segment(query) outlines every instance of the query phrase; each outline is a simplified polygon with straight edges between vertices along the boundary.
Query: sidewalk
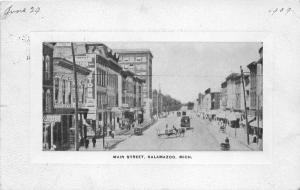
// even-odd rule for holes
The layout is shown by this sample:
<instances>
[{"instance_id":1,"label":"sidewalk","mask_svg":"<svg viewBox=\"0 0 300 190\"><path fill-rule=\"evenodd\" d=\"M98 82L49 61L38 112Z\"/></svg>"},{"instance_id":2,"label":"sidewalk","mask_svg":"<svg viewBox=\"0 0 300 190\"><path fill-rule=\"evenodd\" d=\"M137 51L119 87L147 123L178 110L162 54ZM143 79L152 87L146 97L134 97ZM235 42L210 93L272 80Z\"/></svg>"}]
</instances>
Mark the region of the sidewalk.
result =
<instances>
[{"instance_id":1,"label":"sidewalk","mask_svg":"<svg viewBox=\"0 0 300 190\"><path fill-rule=\"evenodd\" d=\"M258 151L259 149L259 144L255 143L251 143L249 144L251 145L247 145L246 140L246 134L243 128L239 128L235 130L234 128L226 127L225 133L222 132L218 129L220 129L216 121L209 122L209 120L205 120L201 119L202 123L203 121L207 127L212 134L214 134L219 143L224 143L226 137L228 137L230 142L230 149L236 151L248 151L253 150ZM250 142L251 142L252 138L250 138ZM244 139L245 142L244 143L242 139Z\"/></svg>"},{"instance_id":2,"label":"sidewalk","mask_svg":"<svg viewBox=\"0 0 300 190\"><path fill-rule=\"evenodd\" d=\"M120 130L116 130L114 139L110 136L105 137L104 140L104 145L106 146L103 146L103 138L100 138L96 139L96 143L95 147L93 147L92 138L88 138L89 140L89 144L88 148L86 148L83 146L82 145L79 149L79 151L96 151L111 150L117 146L118 144L127 139L131 137L134 133L133 128L129 129ZM143 129L143 131L147 129L151 126L156 122L154 119L153 121L144 123L141 125ZM75 151L75 149L74 147L68 150Z\"/></svg>"}]
</instances>

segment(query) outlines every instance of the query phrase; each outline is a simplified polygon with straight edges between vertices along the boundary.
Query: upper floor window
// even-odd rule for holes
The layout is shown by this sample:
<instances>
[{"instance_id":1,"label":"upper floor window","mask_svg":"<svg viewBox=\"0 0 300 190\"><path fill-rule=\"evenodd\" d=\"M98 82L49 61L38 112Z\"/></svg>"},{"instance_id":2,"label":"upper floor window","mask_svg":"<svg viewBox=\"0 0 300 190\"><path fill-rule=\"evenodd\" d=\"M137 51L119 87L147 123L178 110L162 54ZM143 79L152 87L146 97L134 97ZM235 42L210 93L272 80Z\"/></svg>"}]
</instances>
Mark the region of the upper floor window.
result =
<instances>
[{"instance_id":1,"label":"upper floor window","mask_svg":"<svg viewBox=\"0 0 300 190\"><path fill-rule=\"evenodd\" d=\"M82 103L85 103L85 86L83 82L82 85Z\"/></svg>"},{"instance_id":2,"label":"upper floor window","mask_svg":"<svg viewBox=\"0 0 300 190\"><path fill-rule=\"evenodd\" d=\"M66 98L66 80L63 80L62 83L62 101L64 105L66 101L65 102Z\"/></svg>"},{"instance_id":3,"label":"upper floor window","mask_svg":"<svg viewBox=\"0 0 300 190\"><path fill-rule=\"evenodd\" d=\"M49 89L48 88L46 92L45 103L45 108L46 106L45 111L51 111L51 93Z\"/></svg>"},{"instance_id":4,"label":"upper floor window","mask_svg":"<svg viewBox=\"0 0 300 190\"><path fill-rule=\"evenodd\" d=\"M69 91L68 98L68 103L71 104L72 102L72 81L69 81L69 86L68 86L69 88L68 93Z\"/></svg>"},{"instance_id":5,"label":"upper floor window","mask_svg":"<svg viewBox=\"0 0 300 190\"><path fill-rule=\"evenodd\" d=\"M44 61L45 61L45 74L44 72L45 76L45 80L49 80L50 78L50 58L47 54Z\"/></svg>"},{"instance_id":6,"label":"upper floor window","mask_svg":"<svg viewBox=\"0 0 300 190\"><path fill-rule=\"evenodd\" d=\"M59 95L59 78L55 78L54 81L54 103L58 103Z\"/></svg>"}]
</instances>

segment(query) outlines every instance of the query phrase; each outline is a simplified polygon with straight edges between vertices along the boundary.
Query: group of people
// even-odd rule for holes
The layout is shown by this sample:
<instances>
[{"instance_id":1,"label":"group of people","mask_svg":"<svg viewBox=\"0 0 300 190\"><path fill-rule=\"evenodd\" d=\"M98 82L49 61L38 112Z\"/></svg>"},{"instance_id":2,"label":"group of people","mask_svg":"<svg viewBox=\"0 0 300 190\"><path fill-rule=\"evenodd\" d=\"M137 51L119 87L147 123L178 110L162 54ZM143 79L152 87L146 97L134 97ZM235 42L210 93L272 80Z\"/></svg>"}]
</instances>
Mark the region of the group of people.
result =
<instances>
[{"instance_id":1,"label":"group of people","mask_svg":"<svg viewBox=\"0 0 300 190\"><path fill-rule=\"evenodd\" d=\"M80 141L80 146L83 146L87 149L89 146L89 140L86 136L85 138L81 138ZM96 139L95 135L92 139L93 146L95 149L96 143Z\"/></svg>"}]
</instances>

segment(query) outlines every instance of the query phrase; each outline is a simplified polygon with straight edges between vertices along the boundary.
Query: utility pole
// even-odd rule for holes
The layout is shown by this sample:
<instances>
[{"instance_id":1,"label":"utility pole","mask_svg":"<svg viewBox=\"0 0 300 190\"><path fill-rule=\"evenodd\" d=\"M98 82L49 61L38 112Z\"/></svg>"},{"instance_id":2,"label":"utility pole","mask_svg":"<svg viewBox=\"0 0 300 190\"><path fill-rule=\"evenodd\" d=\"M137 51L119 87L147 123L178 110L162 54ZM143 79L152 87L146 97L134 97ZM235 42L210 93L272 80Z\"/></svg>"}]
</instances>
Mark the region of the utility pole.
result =
<instances>
[{"instance_id":1,"label":"utility pole","mask_svg":"<svg viewBox=\"0 0 300 190\"><path fill-rule=\"evenodd\" d=\"M157 119L158 117L158 98L159 94L157 90L157 107L156 105L157 109Z\"/></svg>"},{"instance_id":2,"label":"utility pole","mask_svg":"<svg viewBox=\"0 0 300 190\"><path fill-rule=\"evenodd\" d=\"M75 150L77 151L79 150L78 141L78 94L77 83L77 79L76 64L75 59L74 46L72 41L71 44L72 51L73 63L73 71L74 75L75 91Z\"/></svg>"},{"instance_id":3,"label":"utility pole","mask_svg":"<svg viewBox=\"0 0 300 190\"><path fill-rule=\"evenodd\" d=\"M242 81L243 89L244 102L245 112L246 125L247 135L247 142L249 146L249 129L248 120L247 113L246 100L245 91L244 76L242 66L240 66L241 72Z\"/></svg>"},{"instance_id":4,"label":"utility pole","mask_svg":"<svg viewBox=\"0 0 300 190\"><path fill-rule=\"evenodd\" d=\"M259 140L260 131L259 133L259 119L260 115L258 114L260 114L259 103L259 96L257 96L257 144Z\"/></svg>"}]
</instances>

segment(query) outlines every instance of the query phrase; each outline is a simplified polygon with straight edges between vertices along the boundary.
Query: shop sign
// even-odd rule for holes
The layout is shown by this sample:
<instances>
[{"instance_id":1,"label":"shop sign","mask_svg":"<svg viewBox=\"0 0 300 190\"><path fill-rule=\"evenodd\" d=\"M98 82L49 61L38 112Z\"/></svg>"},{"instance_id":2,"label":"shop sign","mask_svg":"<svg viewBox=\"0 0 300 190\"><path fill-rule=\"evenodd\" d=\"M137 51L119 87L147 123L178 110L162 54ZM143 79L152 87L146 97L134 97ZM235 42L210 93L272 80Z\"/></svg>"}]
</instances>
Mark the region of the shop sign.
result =
<instances>
[{"instance_id":1,"label":"shop sign","mask_svg":"<svg viewBox=\"0 0 300 190\"><path fill-rule=\"evenodd\" d=\"M93 98L93 93L94 95L93 88L88 88L87 91L87 97L89 98Z\"/></svg>"},{"instance_id":2,"label":"shop sign","mask_svg":"<svg viewBox=\"0 0 300 190\"><path fill-rule=\"evenodd\" d=\"M60 115L44 115L43 117L43 121L46 122L60 122L61 120L61 119Z\"/></svg>"},{"instance_id":3,"label":"shop sign","mask_svg":"<svg viewBox=\"0 0 300 190\"><path fill-rule=\"evenodd\" d=\"M97 116L96 111L95 109L89 109L89 112L87 114L87 120L96 120L96 114Z\"/></svg>"},{"instance_id":4,"label":"shop sign","mask_svg":"<svg viewBox=\"0 0 300 190\"><path fill-rule=\"evenodd\" d=\"M56 103L55 105L54 103L54 108L75 108L75 103L69 104L61 104L63 103L60 104ZM84 105L80 102L78 102L78 107L82 107Z\"/></svg>"},{"instance_id":5,"label":"shop sign","mask_svg":"<svg viewBox=\"0 0 300 190\"><path fill-rule=\"evenodd\" d=\"M76 64L77 64L83 67L94 67L95 65L95 60L94 55L86 54L88 55L80 56L76 56Z\"/></svg>"},{"instance_id":6,"label":"shop sign","mask_svg":"<svg viewBox=\"0 0 300 190\"><path fill-rule=\"evenodd\" d=\"M130 106L127 104L122 104L122 107L128 108Z\"/></svg>"},{"instance_id":7,"label":"shop sign","mask_svg":"<svg viewBox=\"0 0 300 190\"><path fill-rule=\"evenodd\" d=\"M54 104L54 107L57 108L73 108L74 106L70 104L56 104L58 103Z\"/></svg>"},{"instance_id":8,"label":"shop sign","mask_svg":"<svg viewBox=\"0 0 300 190\"><path fill-rule=\"evenodd\" d=\"M94 107L95 105L95 99L87 98L86 107Z\"/></svg>"}]
</instances>

